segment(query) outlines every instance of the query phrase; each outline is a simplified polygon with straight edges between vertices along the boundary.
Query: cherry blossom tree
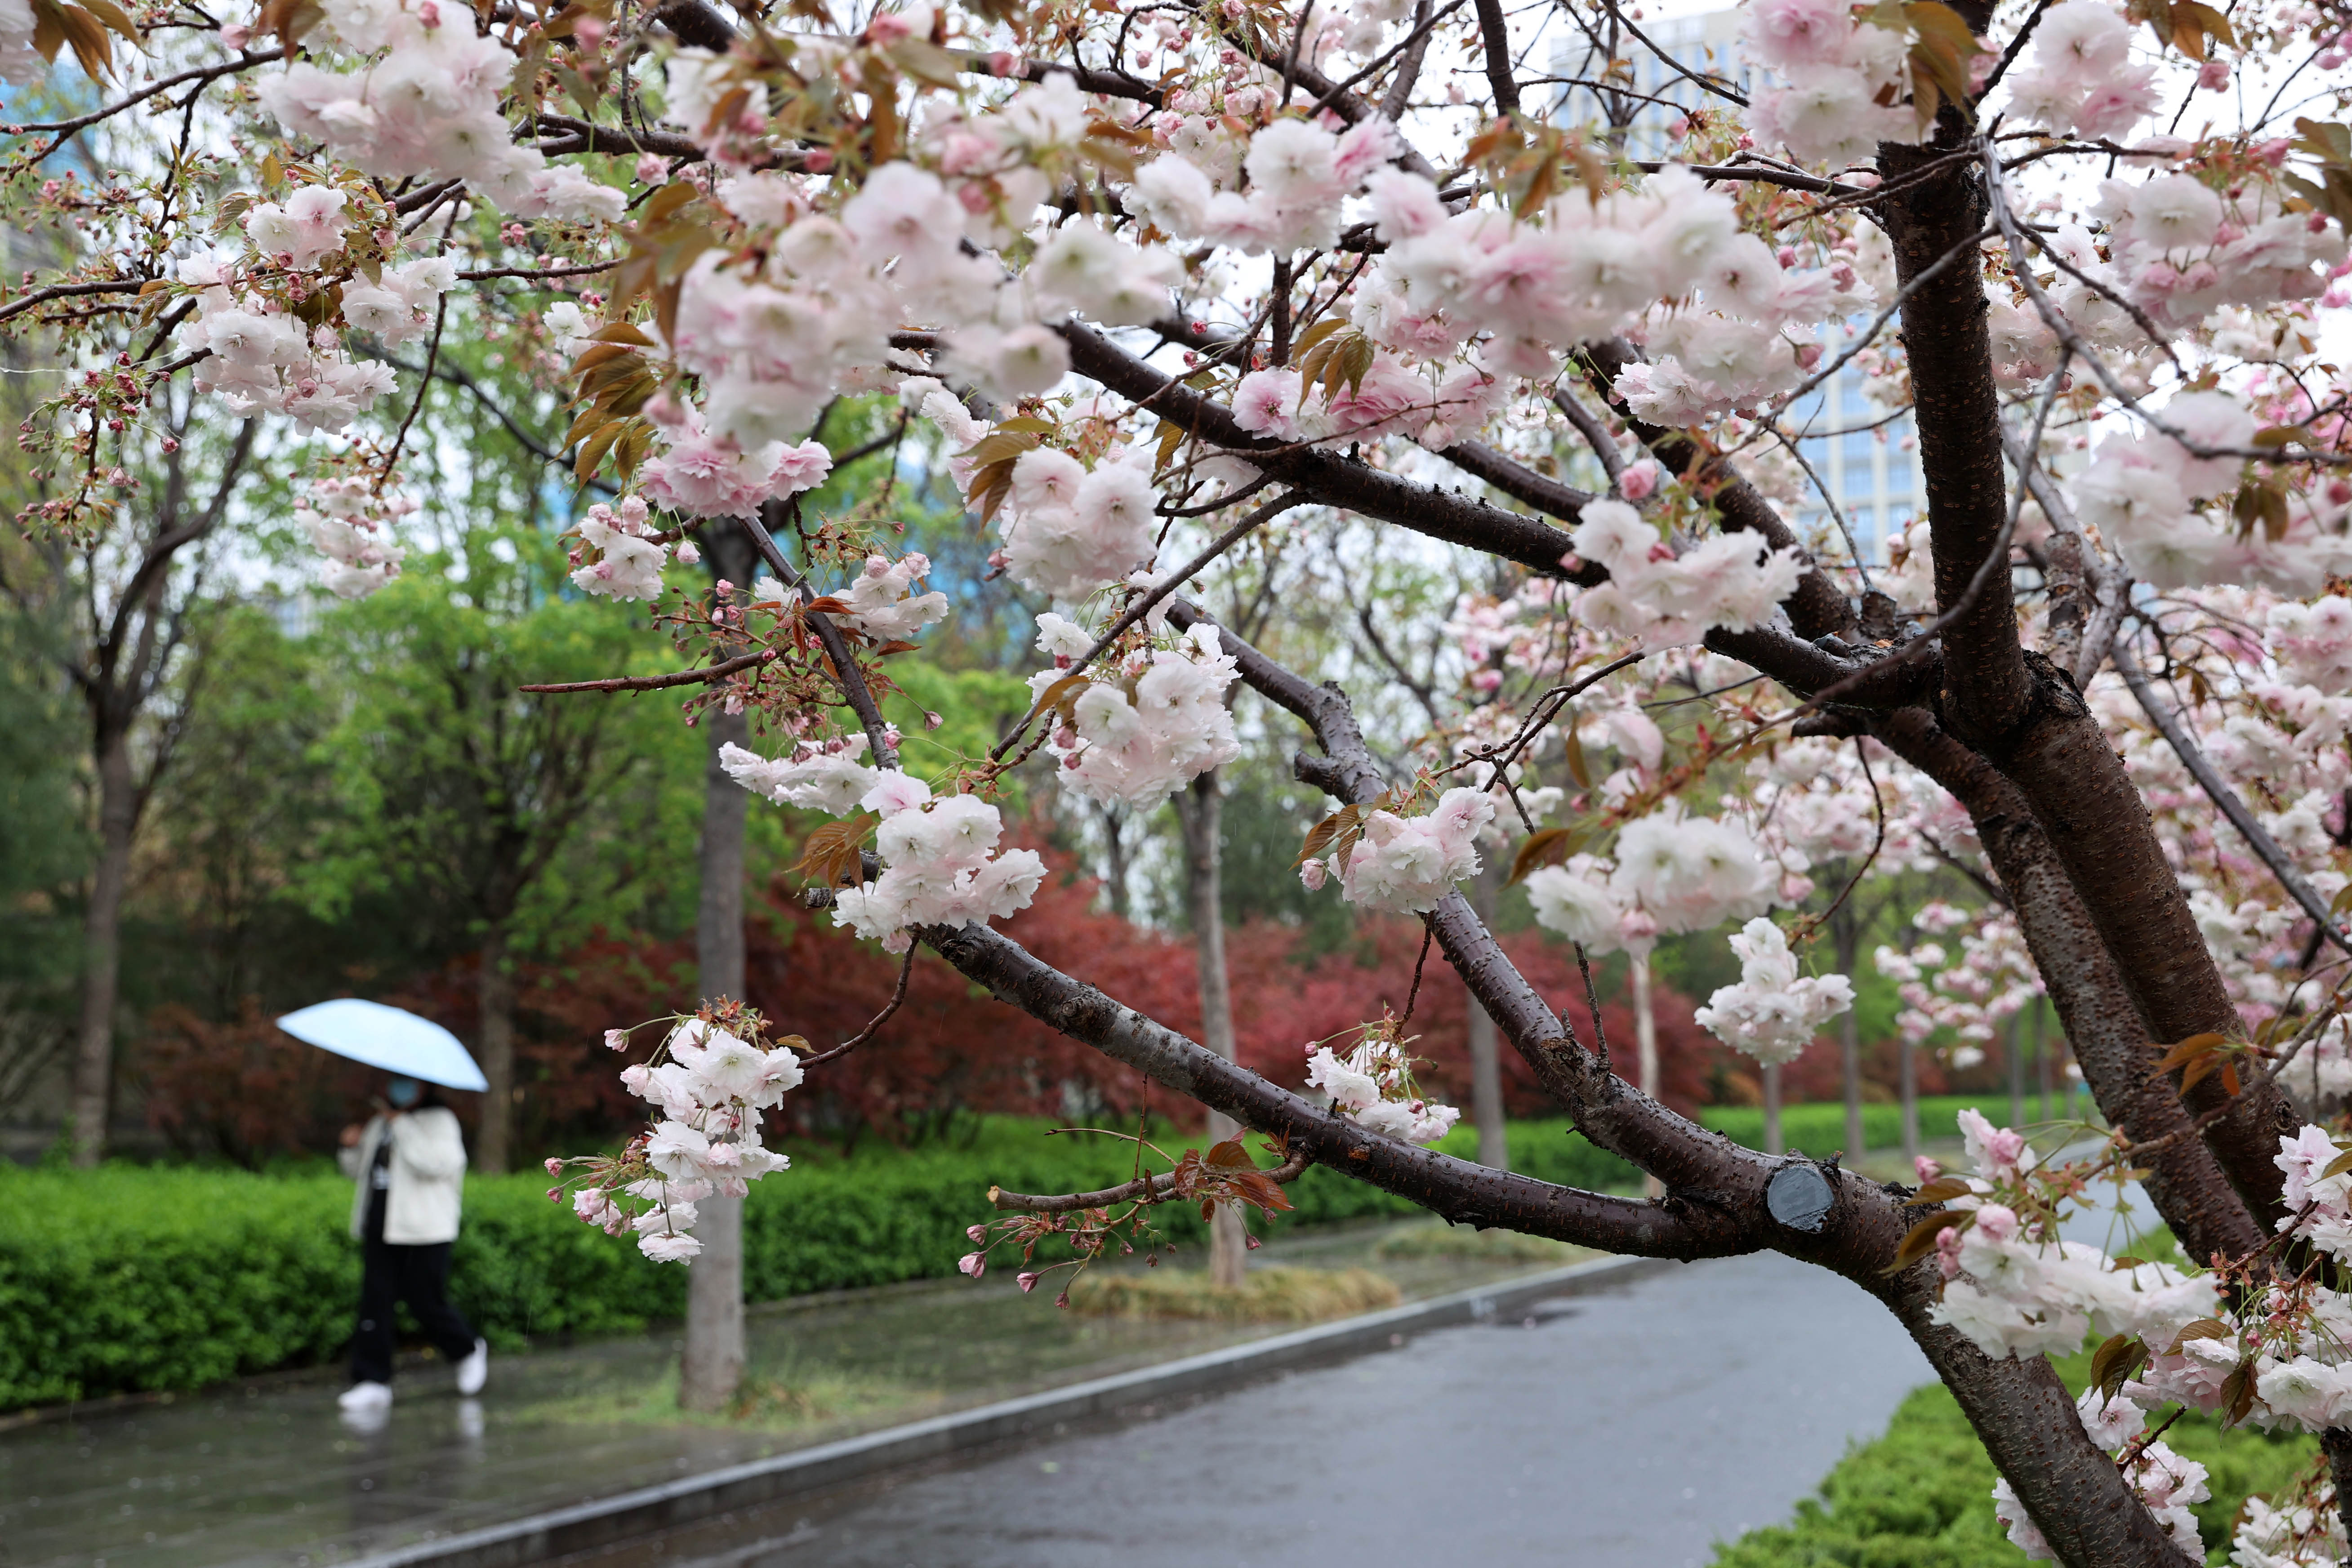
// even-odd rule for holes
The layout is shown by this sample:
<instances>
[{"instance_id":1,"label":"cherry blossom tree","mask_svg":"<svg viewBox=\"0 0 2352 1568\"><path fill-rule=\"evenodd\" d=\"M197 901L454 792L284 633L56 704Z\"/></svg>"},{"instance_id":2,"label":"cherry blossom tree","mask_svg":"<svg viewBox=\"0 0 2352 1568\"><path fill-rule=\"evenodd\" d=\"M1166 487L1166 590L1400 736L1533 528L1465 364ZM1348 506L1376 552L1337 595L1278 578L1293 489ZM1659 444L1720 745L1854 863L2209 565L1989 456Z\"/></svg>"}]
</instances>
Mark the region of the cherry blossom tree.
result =
<instances>
[{"instance_id":1,"label":"cherry blossom tree","mask_svg":"<svg viewBox=\"0 0 2352 1568\"><path fill-rule=\"evenodd\" d=\"M1148 1235L1157 1201L1279 1209L1284 1182L1321 1163L1465 1222L1685 1260L1772 1249L1841 1273L1897 1316L1957 1395L2005 1479L1994 1504L2028 1552L2079 1565L2189 1562L2202 1476L2140 1426L2172 1404L2317 1435L2309 1487L2248 1515L2241 1563L2338 1561L2352 1489L2352 1370L2333 1259L2352 1255L2345 1163L2321 1119L2342 1099L2352 799L2352 484L2337 340L2352 204L2352 30L2330 5L1748 1L1743 60L1664 58L1686 102L1652 103L1626 62L1657 49L1615 0L1328 5L1235 0L866 7L289 0L226 24L194 7L38 0L0 18L0 71L59 107L12 130L12 221L77 240L0 307L68 375L25 427L44 494L26 527L89 538L121 504L119 452L174 395L318 437L299 513L329 591L364 596L402 570L403 467L437 458L412 379L491 328L532 344L572 421L550 451L583 487L570 574L581 593L652 603L685 667L625 681L751 721L719 763L753 794L832 816L803 858L813 901L901 963L869 1026L828 1043L727 999L608 1037L656 1120L620 1154L572 1166L574 1209L663 1260L694 1258L696 1205L786 1167L761 1141L763 1113L849 1050L879 1048L919 955L1261 1138L1158 1159L1104 1193L994 1195L966 1269L1015 1257L1026 1286ZM1046 867L1009 837L994 795L1025 764L1098 805L1146 813L1234 756L1237 687L1297 728L1298 775L1335 802L1297 858L1307 886L1360 910L1408 914L1580 1130L1653 1178L1649 1200L1568 1190L1431 1152L1456 1115L1415 1077L1412 1001L1303 1049L1290 1082L1257 1075L1029 953L990 925L1032 901ZM1741 965L1701 1018L1762 1065L1789 1058L1851 1004L1849 977L1822 968L1825 922L1864 875L1925 853L1973 872L2007 904L1939 994L1958 1008L2046 993L2111 1130L2037 1152L2014 1130L1969 1125L1971 1170L1892 1190L1830 1163L1746 1152L1675 1115L1620 1074L1593 997L1538 995L1460 890L1492 863L1584 957L1721 931ZM984 755L942 755L882 720L892 665L951 609L878 510L809 507L833 460L814 433L839 397L896 392L908 457L951 475L1003 578L1041 599L1031 710ZM1359 722L1390 677L1371 665L1292 668L1278 614L1254 642L1199 607L1241 540L1300 518L1369 531L1370 552L1483 559L1508 588L1458 611L1462 689L1383 767ZM1927 514L1879 561L1810 499L1798 407L1847 364L1916 423ZM2066 1210L2137 1172L2185 1263L2113 1258L2058 1237ZM763 571L704 596L692 531L733 531ZM2097 1333L2100 1384L2077 1405L2046 1360ZM1631 130L1654 110L1672 156L1647 159Z\"/></svg>"}]
</instances>

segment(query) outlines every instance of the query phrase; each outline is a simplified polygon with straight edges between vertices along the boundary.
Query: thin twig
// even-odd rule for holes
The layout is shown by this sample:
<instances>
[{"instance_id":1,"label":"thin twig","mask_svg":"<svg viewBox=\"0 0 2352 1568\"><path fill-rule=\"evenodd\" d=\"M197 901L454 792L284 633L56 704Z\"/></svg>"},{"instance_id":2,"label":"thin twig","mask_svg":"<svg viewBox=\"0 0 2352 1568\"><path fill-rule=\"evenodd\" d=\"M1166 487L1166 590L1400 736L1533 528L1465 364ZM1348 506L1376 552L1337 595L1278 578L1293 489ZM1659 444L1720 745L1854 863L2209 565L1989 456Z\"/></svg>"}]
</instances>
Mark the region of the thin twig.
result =
<instances>
[{"instance_id":1,"label":"thin twig","mask_svg":"<svg viewBox=\"0 0 2352 1568\"><path fill-rule=\"evenodd\" d=\"M1595 1041L1594 1050L1603 1068L1610 1067L1610 1055L1599 1002L1585 945L1576 942L1573 945L1584 988ZM1474 997L1471 1005L1478 1005Z\"/></svg>"},{"instance_id":2,"label":"thin twig","mask_svg":"<svg viewBox=\"0 0 2352 1568\"><path fill-rule=\"evenodd\" d=\"M1422 984L1424 965L1433 939L1433 929L1425 923L1423 940L1417 959L1404 1012L1396 1022L1400 1030L1410 1020L1414 1011Z\"/></svg>"},{"instance_id":3,"label":"thin twig","mask_svg":"<svg viewBox=\"0 0 2352 1568\"><path fill-rule=\"evenodd\" d=\"M757 515L745 515L739 520L763 561L785 586L798 591L803 602L802 618L817 637L834 667L847 704L860 719L877 767L895 770L900 766L898 748L889 739L890 731L839 627L824 613L804 607L815 598L800 573L789 563L765 524Z\"/></svg>"},{"instance_id":4,"label":"thin twig","mask_svg":"<svg viewBox=\"0 0 2352 1568\"><path fill-rule=\"evenodd\" d=\"M912 965L919 948L910 944L902 963L892 995L882 1010L856 1035L831 1049L802 1059L801 1064L803 1070L825 1064L845 1055L869 1040L895 1013L903 1002L908 992Z\"/></svg>"},{"instance_id":5,"label":"thin twig","mask_svg":"<svg viewBox=\"0 0 2352 1568\"><path fill-rule=\"evenodd\" d=\"M518 689L525 692L551 694L634 692L712 682L772 661L780 656L779 649L770 648L741 656L707 668L649 676L612 678L575 682L521 685Z\"/></svg>"},{"instance_id":6,"label":"thin twig","mask_svg":"<svg viewBox=\"0 0 2352 1568\"><path fill-rule=\"evenodd\" d=\"M437 300L434 330L417 395L402 424L383 461L373 488L380 492L394 473L400 453L429 393L430 384L434 378L446 318L447 297L445 293Z\"/></svg>"}]
</instances>

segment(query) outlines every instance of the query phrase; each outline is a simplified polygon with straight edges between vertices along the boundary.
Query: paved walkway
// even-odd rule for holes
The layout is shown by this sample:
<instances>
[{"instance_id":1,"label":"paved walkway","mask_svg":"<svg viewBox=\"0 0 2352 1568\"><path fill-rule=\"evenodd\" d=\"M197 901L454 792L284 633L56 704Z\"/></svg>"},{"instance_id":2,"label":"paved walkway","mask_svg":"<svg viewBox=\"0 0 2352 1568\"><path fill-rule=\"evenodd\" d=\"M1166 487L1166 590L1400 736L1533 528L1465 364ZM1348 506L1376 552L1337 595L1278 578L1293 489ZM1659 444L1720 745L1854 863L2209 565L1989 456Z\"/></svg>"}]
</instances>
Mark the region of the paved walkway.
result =
<instances>
[{"instance_id":1,"label":"paved walkway","mask_svg":"<svg viewBox=\"0 0 2352 1568\"><path fill-rule=\"evenodd\" d=\"M1890 1315L1854 1287L1809 1265L1769 1256L1696 1264L1611 1292L1559 1302L1513 1322L1434 1331L1391 1353L1288 1376L1112 1435L1069 1437L798 1509L785 1508L730 1546L679 1540L696 1568L1272 1568L1276 1565L1477 1563L1483 1567L1672 1568L1706 1563L1714 1543L1787 1516L1854 1440L1876 1436L1903 1395L1932 1373Z\"/></svg>"},{"instance_id":2,"label":"paved walkway","mask_svg":"<svg viewBox=\"0 0 2352 1568\"><path fill-rule=\"evenodd\" d=\"M490 1388L478 1400L457 1398L445 1365L404 1367L390 1418L370 1429L340 1419L333 1402L339 1373L224 1390L0 1431L0 1568L320 1568L375 1551L530 1515L704 1470L1281 1332L1294 1325L1109 1321L1066 1314L996 1275L980 1283L959 1279L809 1300L755 1313L748 1332L758 1403L745 1422L692 1421L675 1405L676 1340L662 1334L493 1359ZM1377 1267L1412 1300L1543 1268L1550 1262L1375 1258L1373 1247L1394 1226L1304 1233L1267 1246L1257 1260Z\"/></svg>"}]
</instances>

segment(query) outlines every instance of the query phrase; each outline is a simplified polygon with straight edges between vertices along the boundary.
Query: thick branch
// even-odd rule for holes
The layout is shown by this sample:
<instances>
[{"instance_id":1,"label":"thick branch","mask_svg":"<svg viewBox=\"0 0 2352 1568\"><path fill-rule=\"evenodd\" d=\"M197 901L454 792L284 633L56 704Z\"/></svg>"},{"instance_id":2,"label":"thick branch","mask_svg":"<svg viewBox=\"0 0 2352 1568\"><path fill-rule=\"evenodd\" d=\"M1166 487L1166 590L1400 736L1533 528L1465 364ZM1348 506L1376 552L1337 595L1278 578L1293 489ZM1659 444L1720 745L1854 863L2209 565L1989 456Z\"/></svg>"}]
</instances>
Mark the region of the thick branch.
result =
<instances>
[{"instance_id":1,"label":"thick branch","mask_svg":"<svg viewBox=\"0 0 2352 1568\"><path fill-rule=\"evenodd\" d=\"M1345 509L1520 563L1546 575L1561 575L1560 560L1570 551L1570 536L1549 523L1454 493L1412 482L1322 448L1265 441L1239 428L1226 406L1180 384L1092 328L1071 321L1059 329L1070 346L1073 369L1215 447L1225 448L1291 488L1304 490L1318 502ZM929 337L907 346L930 347Z\"/></svg>"},{"instance_id":2,"label":"thick branch","mask_svg":"<svg viewBox=\"0 0 2352 1568\"><path fill-rule=\"evenodd\" d=\"M1734 1226L1704 1211L1684 1215L1640 1200L1576 1191L1482 1166L1373 1134L1342 1115L1291 1093L1051 967L992 929L975 926L955 931L927 930L923 940L960 972L1009 1005L1148 1076L1154 1081L1267 1135L1286 1139L1291 1152L1423 1205L1455 1223L1507 1228L1633 1255L1690 1258L1753 1251Z\"/></svg>"},{"instance_id":3,"label":"thick branch","mask_svg":"<svg viewBox=\"0 0 2352 1568\"><path fill-rule=\"evenodd\" d=\"M1937 266L1981 233L1986 202L1973 165L1956 164L1888 196L1881 205L1901 281L1909 291L1901 307L1901 334L1910 363L1927 510L1931 530L1937 608L1947 611L1958 604L2006 531L2008 495L1998 394L1987 323L1989 309L1979 266ZM2013 593L2005 558L1986 588L1944 634L1947 716L1960 738L1972 743L2021 721L2031 701L2031 688L2017 632ZM1948 149L1894 147L1882 148L1881 166L1890 184Z\"/></svg>"}]
</instances>

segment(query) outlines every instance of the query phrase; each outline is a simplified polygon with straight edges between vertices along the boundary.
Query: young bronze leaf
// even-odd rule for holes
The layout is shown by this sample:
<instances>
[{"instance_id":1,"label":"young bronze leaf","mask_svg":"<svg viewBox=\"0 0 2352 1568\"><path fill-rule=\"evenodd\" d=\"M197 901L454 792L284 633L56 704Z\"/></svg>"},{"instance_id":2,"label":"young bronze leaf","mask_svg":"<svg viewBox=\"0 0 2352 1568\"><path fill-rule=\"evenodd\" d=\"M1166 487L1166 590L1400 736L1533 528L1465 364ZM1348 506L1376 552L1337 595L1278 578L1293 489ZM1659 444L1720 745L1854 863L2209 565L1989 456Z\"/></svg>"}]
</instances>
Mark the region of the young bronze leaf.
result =
<instances>
[{"instance_id":1,"label":"young bronze leaf","mask_svg":"<svg viewBox=\"0 0 2352 1568\"><path fill-rule=\"evenodd\" d=\"M2168 1048L2154 1070L2159 1074L2178 1069L2226 1043L2226 1036L2215 1033L2203 1033L2189 1037Z\"/></svg>"},{"instance_id":2,"label":"young bronze leaf","mask_svg":"<svg viewBox=\"0 0 2352 1568\"><path fill-rule=\"evenodd\" d=\"M1582 841L1585 836L1581 831L1560 827L1538 829L1523 841L1515 853L1506 885L1517 885L1538 868L1564 862Z\"/></svg>"},{"instance_id":3,"label":"young bronze leaf","mask_svg":"<svg viewBox=\"0 0 2352 1568\"><path fill-rule=\"evenodd\" d=\"M824 824L811 833L793 871L803 878L805 885L833 887L856 884L862 880L862 844L879 818L864 813L848 819Z\"/></svg>"},{"instance_id":4,"label":"young bronze leaf","mask_svg":"<svg viewBox=\"0 0 2352 1568\"><path fill-rule=\"evenodd\" d=\"M1946 1175L1925 1184L1906 1204L1911 1206L1925 1206L1942 1204L1969 1194L1973 1190L1966 1178L1956 1175Z\"/></svg>"},{"instance_id":5,"label":"young bronze leaf","mask_svg":"<svg viewBox=\"0 0 2352 1568\"><path fill-rule=\"evenodd\" d=\"M1213 1145L1204 1156L1207 1166L1222 1170L1244 1169L1252 1170L1255 1168L1244 1145L1238 1140L1226 1140Z\"/></svg>"},{"instance_id":6,"label":"young bronze leaf","mask_svg":"<svg viewBox=\"0 0 2352 1568\"><path fill-rule=\"evenodd\" d=\"M1294 862L1294 868L1327 852L1340 831L1354 822L1360 807L1350 805L1328 816L1308 831L1303 843L1301 851Z\"/></svg>"},{"instance_id":7,"label":"young bronze leaf","mask_svg":"<svg viewBox=\"0 0 2352 1568\"><path fill-rule=\"evenodd\" d=\"M1937 1210L1916 1221L1903 1237L1892 1260L1881 1272L1886 1275L1897 1274L1912 1266L1935 1249L1938 1236L1946 1227L1960 1227L1974 1222L1974 1211Z\"/></svg>"}]
</instances>

